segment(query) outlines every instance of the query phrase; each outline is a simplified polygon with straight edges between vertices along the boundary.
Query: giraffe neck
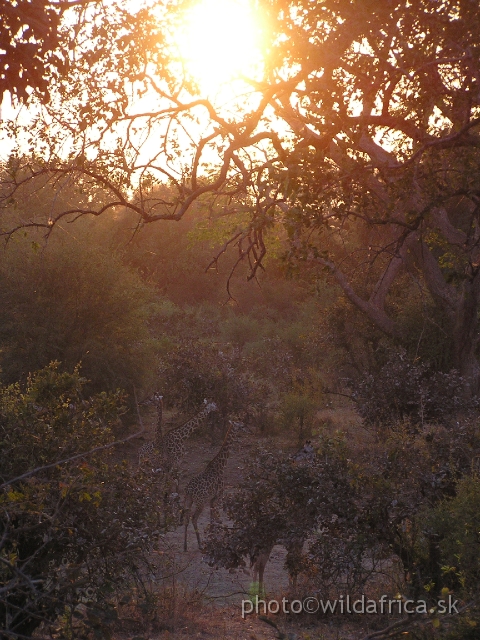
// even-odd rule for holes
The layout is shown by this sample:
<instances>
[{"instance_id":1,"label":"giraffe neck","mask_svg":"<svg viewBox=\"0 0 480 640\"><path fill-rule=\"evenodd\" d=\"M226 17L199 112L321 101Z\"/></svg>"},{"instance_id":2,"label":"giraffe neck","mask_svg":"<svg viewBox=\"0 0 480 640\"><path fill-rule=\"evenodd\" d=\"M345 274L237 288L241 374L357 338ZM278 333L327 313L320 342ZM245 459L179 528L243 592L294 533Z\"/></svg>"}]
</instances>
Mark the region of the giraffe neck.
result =
<instances>
[{"instance_id":1,"label":"giraffe neck","mask_svg":"<svg viewBox=\"0 0 480 640\"><path fill-rule=\"evenodd\" d=\"M208 415L209 411L208 409L203 409L199 414L186 423L181 427L180 427L178 435L179 435L181 440L185 440L198 428Z\"/></svg>"},{"instance_id":2,"label":"giraffe neck","mask_svg":"<svg viewBox=\"0 0 480 640\"><path fill-rule=\"evenodd\" d=\"M163 404L161 400L157 404L157 420L155 432L155 445L157 449L161 449L163 446Z\"/></svg>"},{"instance_id":3,"label":"giraffe neck","mask_svg":"<svg viewBox=\"0 0 480 640\"><path fill-rule=\"evenodd\" d=\"M215 457L208 465L209 470L214 471L218 473L222 473L227 463L230 452L230 448L233 442L235 437L235 433L232 425L228 431L226 435L223 443L221 448Z\"/></svg>"}]
</instances>

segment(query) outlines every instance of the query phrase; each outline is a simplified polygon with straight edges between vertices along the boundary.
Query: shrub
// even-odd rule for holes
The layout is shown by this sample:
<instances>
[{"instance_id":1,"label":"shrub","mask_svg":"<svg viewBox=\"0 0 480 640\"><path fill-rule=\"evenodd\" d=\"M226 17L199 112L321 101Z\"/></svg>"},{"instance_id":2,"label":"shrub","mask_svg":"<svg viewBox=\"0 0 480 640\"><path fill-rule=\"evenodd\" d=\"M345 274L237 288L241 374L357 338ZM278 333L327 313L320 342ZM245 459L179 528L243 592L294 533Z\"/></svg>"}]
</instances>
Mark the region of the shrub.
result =
<instances>
[{"instance_id":1,"label":"shrub","mask_svg":"<svg viewBox=\"0 0 480 640\"><path fill-rule=\"evenodd\" d=\"M231 343L239 349L243 349L246 343L253 342L258 339L259 335L261 334L259 321L249 316L243 315L234 315L221 323L221 334L224 340Z\"/></svg>"},{"instance_id":2,"label":"shrub","mask_svg":"<svg viewBox=\"0 0 480 640\"><path fill-rule=\"evenodd\" d=\"M237 353L220 350L216 345L209 343L205 344L195 340L183 340L178 342L175 348L171 350L167 358L162 359L160 365L160 385L169 389L169 399L186 410L190 411L201 405L205 398L213 400L219 408L218 416L225 422L229 415L244 412L248 409L252 387L250 377L239 370Z\"/></svg>"},{"instance_id":3,"label":"shrub","mask_svg":"<svg viewBox=\"0 0 480 640\"><path fill-rule=\"evenodd\" d=\"M456 486L456 496L444 499L433 508L425 513L424 526L424 531L428 531L435 538L439 553L439 558L442 570L441 585L457 590L462 590L466 598L477 592L480 586L480 478L476 476L468 476L461 479Z\"/></svg>"},{"instance_id":4,"label":"shrub","mask_svg":"<svg viewBox=\"0 0 480 640\"><path fill-rule=\"evenodd\" d=\"M91 391L112 390L117 388L148 387L155 367L156 345L149 332L148 324L155 308L155 292L141 281L137 274L123 265L115 255L91 242L79 232L76 241L55 236L42 251L33 249L27 242L11 245L0 255L0 293L3 303L0 310L0 361L4 382L25 381L28 373L43 367L53 360L60 360L69 371L80 362Z\"/></svg>"},{"instance_id":5,"label":"shrub","mask_svg":"<svg viewBox=\"0 0 480 640\"><path fill-rule=\"evenodd\" d=\"M280 406L280 419L282 427L285 431L297 433L298 442L302 443L305 438L311 436L312 426L316 405L314 398L306 393L291 392L285 394L282 399Z\"/></svg>"},{"instance_id":6,"label":"shrub","mask_svg":"<svg viewBox=\"0 0 480 640\"><path fill-rule=\"evenodd\" d=\"M0 494L2 516L0 524L0 619L4 621L7 637L29 636L40 624L49 625L60 616L68 627L76 617L87 629L96 630L98 637L108 637L108 628L115 616L114 594L141 579L142 567L149 566L150 546L160 534L159 521L161 514L157 489L151 476L133 476L124 462L115 462L111 447L65 464L41 468L54 462L111 442L122 408L122 397L119 393L85 396L84 381L76 370L73 374L59 373L57 363L29 377L24 388L17 384L0 388L0 463L2 487ZM33 472L28 478L14 480L29 470Z\"/></svg>"},{"instance_id":7,"label":"shrub","mask_svg":"<svg viewBox=\"0 0 480 640\"><path fill-rule=\"evenodd\" d=\"M285 455L261 452L255 460L237 492L225 501L226 510L232 526L211 526L205 552L211 564L231 568L243 566L246 558L254 556L257 550L271 547L275 544L283 544L288 550L286 565L291 576L298 574L305 566L306 558L298 550L309 535L313 533L319 525L331 529L340 527L353 518L355 513L354 496L349 484L346 460L340 451L331 448L327 454L317 456L305 464Z\"/></svg>"},{"instance_id":8,"label":"shrub","mask_svg":"<svg viewBox=\"0 0 480 640\"><path fill-rule=\"evenodd\" d=\"M392 353L386 363L375 372L364 375L359 381L350 381L353 397L357 401L359 413L368 424L391 423L408 419L415 424L423 424L430 421L445 422L451 421L459 411L468 411L477 407L478 401L475 397L467 401L462 393L464 381L455 370L445 373L432 371L428 364L424 363L411 362L404 351Z\"/></svg>"}]
</instances>

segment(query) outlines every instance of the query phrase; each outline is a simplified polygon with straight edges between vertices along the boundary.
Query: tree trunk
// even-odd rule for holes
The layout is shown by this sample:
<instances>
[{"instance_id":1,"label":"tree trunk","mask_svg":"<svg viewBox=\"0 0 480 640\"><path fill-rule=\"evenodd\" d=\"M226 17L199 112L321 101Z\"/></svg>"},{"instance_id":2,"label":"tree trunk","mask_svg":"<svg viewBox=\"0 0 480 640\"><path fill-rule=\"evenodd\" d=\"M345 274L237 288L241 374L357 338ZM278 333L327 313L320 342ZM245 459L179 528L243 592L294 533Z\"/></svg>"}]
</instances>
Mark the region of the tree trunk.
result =
<instances>
[{"instance_id":1,"label":"tree trunk","mask_svg":"<svg viewBox=\"0 0 480 640\"><path fill-rule=\"evenodd\" d=\"M437 260L425 243L419 241L411 247L417 265L422 272L431 295L435 302L445 313L452 323L453 366L465 380L463 392L466 398L476 395L480 387L480 367L476 355L476 350L479 338L478 333L479 328L478 315L480 295L480 271L478 267L468 266L462 283L456 286L447 282ZM471 255L470 264L473 260Z\"/></svg>"},{"instance_id":2,"label":"tree trunk","mask_svg":"<svg viewBox=\"0 0 480 640\"><path fill-rule=\"evenodd\" d=\"M480 366L476 354L476 349L478 342L478 312L480 292L480 275L478 271L473 278L464 280L462 291L455 315L455 323L453 333L453 363L455 367L466 382L465 392L467 396L475 395L479 392L480 378Z\"/></svg>"}]
</instances>

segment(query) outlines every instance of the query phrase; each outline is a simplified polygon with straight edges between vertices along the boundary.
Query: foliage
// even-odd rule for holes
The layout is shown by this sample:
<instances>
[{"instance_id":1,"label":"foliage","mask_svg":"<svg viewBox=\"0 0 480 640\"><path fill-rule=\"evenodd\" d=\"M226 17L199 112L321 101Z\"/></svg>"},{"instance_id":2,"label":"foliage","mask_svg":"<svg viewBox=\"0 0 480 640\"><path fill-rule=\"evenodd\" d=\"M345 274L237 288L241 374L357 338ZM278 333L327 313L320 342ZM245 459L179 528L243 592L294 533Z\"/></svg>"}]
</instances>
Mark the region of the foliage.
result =
<instances>
[{"instance_id":1,"label":"foliage","mask_svg":"<svg viewBox=\"0 0 480 640\"><path fill-rule=\"evenodd\" d=\"M224 340L231 343L235 347L241 350L248 342L252 342L259 338L260 328L258 321L254 318L244 315L233 315L221 324L221 334Z\"/></svg>"},{"instance_id":2,"label":"foliage","mask_svg":"<svg viewBox=\"0 0 480 640\"><path fill-rule=\"evenodd\" d=\"M408 279L437 311L427 321L444 318L445 341L454 366L475 393L479 375L475 354L480 293L476 236L479 163L478 140L479 17L474 3L457 0L442 2L432 14L428 3L395 0L387 4L292 0L264 5L267 40L262 77L245 83L240 96L226 103L204 98L168 44L190 3L143 5L134 12L125 12L119 3L74 5L61 24L67 41L78 45L68 59L68 74L52 74L51 100L26 123L10 122L3 125L17 147L5 167L1 200L5 207L46 182L59 193L71 179L88 192L95 184L102 197L70 208L58 205L55 194L50 196L49 216L26 223L41 226L49 235L58 221L124 206L146 223L180 220L197 201L206 209L223 245L226 216L232 215L231 236L217 253L220 258L230 246L239 252L228 265L243 264L252 279L260 272L268 249L288 242L287 256L300 273L305 265L328 272L347 296L378 329L398 341L407 342L401 309L392 298ZM255 100L245 101L245 91L253 92ZM146 96L149 109L137 108ZM29 155L22 155L26 140Z\"/></svg>"},{"instance_id":3,"label":"foliage","mask_svg":"<svg viewBox=\"0 0 480 640\"><path fill-rule=\"evenodd\" d=\"M354 479L361 499L359 505L370 540L374 540L389 553L393 552L403 566L405 581L403 587L411 597L436 598L444 587L449 587L448 577L442 574L443 564L438 544L438 530L426 524L427 519L425 513L455 496L463 478L470 475L480 448L480 434L477 421L457 423L456 428L432 427L415 434L403 425L398 425L388 430L388 437L385 442L368 451L358 464Z\"/></svg>"},{"instance_id":4,"label":"foliage","mask_svg":"<svg viewBox=\"0 0 480 640\"><path fill-rule=\"evenodd\" d=\"M79 217L115 212L100 243L77 251L60 243L36 256L20 244L3 257L0 326L4 379L13 381L57 358L71 370L80 359L95 389L150 385L157 344L161 347L160 385L188 412L209 396L220 405L222 418L246 409L264 426L279 406L287 424L308 419L313 385L327 360L325 379L346 360L363 377L351 385L365 421L379 429L365 458L347 453L341 443L322 442L317 460L308 469L283 456L262 456L228 506L235 527L211 529L211 561L235 567L259 545L311 536L311 544L301 558L289 546L289 570L303 569L318 586L345 581L349 590L366 579L361 554L379 552L402 563L407 594L436 596L442 588L478 589L477 525L478 487L470 474L479 450L478 425L462 422L456 414L475 407L479 381L478 351L480 276L478 248L480 21L477 3L457 0L436 3L396 0L387 3L296 0L264 3L265 31L270 34L261 77L242 80L241 97L222 102L204 98L169 46L187 3L149 3L127 10L120 3L7 4L0 34L0 92L7 88L30 105L29 117L0 123L12 156L3 164L0 181L1 233L12 242L20 229L40 228L52 240ZM94 598L108 609L102 586L121 578L116 562L128 512L143 532L150 525L145 514L136 511L134 480L100 453L94 461L37 474L5 492L4 571L27 631L33 623L26 602L39 603L40 614L51 621L65 604L74 607L78 597L58 562L80 567L79 582L91 571ZM56 392L43 400L39 375L3 394L0 424L5 421L5 469L14 473L109 439L110 406L75 392L54 373L41 375ZM282 277L263 277L262 266L281 271L266 255L283 253L292 275L324 290L309 314L298 311L304 293ZM221 310L215 272L220 263L238 305L238 315ZM153 324L159 343L150 342L152 295L125 263L174 302L163 302ZM239 275L258 280L263 289L244 295ZM77 529L82 520L99 524L91 528L100 544ZM384 360L383 355L391 345L408 348ZM349 300L332 299L332 280ZM106 252L125 243L121 261ZM199 276L194 265L205 263L215 268ZM37 546L38 554L28 549L26 531ZM54 584L64 587L65 600L60 602ZM95 405L94 417L84 415L89 401ZM150 497L147 477L139 487ZM353 317L351 303L364 315Z\"/></svg>"},{"instance_id":5,"label":"foliage","mask_svg":"<svg viewBox=\"0 0 480 640\"><path fill-rule=\"evenodd\" d=\"M45 469L41 466L111 442L121 409L121 394L84 395L85 380L77 373L60 373L56 363L30 376L24 388L17 384L0 388L0 464L3 486L0 496L1 512L0 578L1 582L0 615L6 624L5 632L13 636L28 636L41 624L51 624L61 615L69 626L75 618L102 637L108 636L107 628L115 616L112 594L139 579L142 566L148 566L150 544L160 534L158 496L152 477L134 477L125 464L115 461L109 448L75 461ZM14 479L28 471L34 472L22 481Z\"/></svg>"},{"instance_id":6,"label":"foliage","mask_svg":"<svg viewBox=\"0 0 480 640\"><path fill-rule=\"evenodd\" d=\"M223 243L211 265L231 247L239 254L228 257L226 276L239 264L251 280L259 274L270 248L278 255L283 244L287 244L286 257L299 273L311 268L329 273L350 300L378 329L408 347L405 318L394 294L409 281L423 301L429 325L441 316L447 350L467 389L475 393L479 384L476 345L480 291L476 239L479 162L477 131L480 105L478 95L480 22L473 2L447 0L432 13L427 3L396 0L387 4L290 1L264 5L267 40L262 81L245 80L239 96L226 104L197 95L199 90L169 44L190 3L144 5L129 13L118 3L89 3L85 10L74 3L60 26L75 52L62 59L70 73L57 74L52 61L51 100L25 123L5 122L3 126L16 148L3 168L1 206L8 207L29 193L50 186L48 216L31 215L27 224L41 227L48 235L60 220L125 207L143 224L180 220L196 203L207 212L215 241ZM80 189L98 192L95 200L65 207L56 197L73 179ZM17 227L7 223L3 231L9 237ZM254 92L254 101L244 100L245 91ZM149 109L137 108L146 97ZM21 44L22 34L9 34Z\"/></svg>"},{"instance_id":7,"label":"foliage","mask_svg":"<svg viewBox=\"0 0 480 640\"><path fill-rule=\"evenodd\" d=\"M117 106L105 104L101 113L110 121L116 113L123 99L118 92L123 78L116 79L111 72L113 66L123 77L139 68L147 45L152 52L156 42L146 33L138 36L135 43L132 37L139 25L150 26L152 35L158 35L155 22L142 8L127 11L122 3L116 2L107 7L94 0L63 4L47 0L21 1L13 5L7 1L1 0L2 20L0 39L2 47L0 97L7 91L17 100L31 103L37 100L54 111L60 93L65 99L83 101L81 116L87 119L93 108L93 101L96 91L109 91L114 104L116 98L120 101ZM92 85L90 89L91 105L79 93L78 81L90 69L92 73ZM162 49L157 42L157 51ZM106 77L101 78L102 71Z\"/></svg>"},{"instance_id":8,"label":"foliage","mask_svg":"<svg viewBox=\"0 0 480 640\"><path fill-rule=\"evenodd\" d=\"M294 458L265 452L261 452L252 464L237 492L225 500L226 513L233 524L229 527L217 525L211 527L206 547L207 555L211 564L228 568L242 566L245 557L253 559L258 552L278 544L284 544L288 550L286 565L290 575L295 576L302 570L305 560L298 548L316 528L319 518L326 527L345 525L354 515L355 510L352 492L349 487L346 461L338 451L330 450L331 456L318 456L308 464L297 462Z\"/></svg>"},{"instance_id":9,"label":"foliage","mask_svg":"<svg viewBox=\"0 0 480 640\"><path fill-rule=\"evenodd\" d=\"M457 484L455 496L443 500L432 509L426 511L423 523L426 531L435 535L442 567L442 583L451 589L462 592L467 596L478 591L480 580L480 541L479 537L480 525L480 479L476 475L463 477ZM419 539L419 555L425 547L425 540Z\"/></svg>"},{"instance_id":10,"label":"foliage","mask_svg":"<svg viewBox=\"0 0 480 640\"><path fill-rule=\"evenodd\" d=\"M44 100L48 100L49 94L48 88L54 74L61 72L65 69L65 62L60 50L61 37L59 27L62 8L57 4L36 0L32 2L21 0L15 4L2 0L1 5L2 21L0 29L0 46L2 50L0 56L0 102L7 91L20 100L26 100L28 96L27 89L35 89Z\"/></svg>"},{"instance_id":11,"label":"foliage","mask_svg":"<svg viewBox=\"0 0 480 640\"><path fill-rule=\"evenodd\" d=\"M217 345L209 343L201 343L195 340L185 340L179 342L160 363L160 385L169 389L170 400L189 411L202 404L205 398L212 400L216 403L219 409L218 413L225 422L229 415L243 413L248 410L251 402L250 398L252 385L247 375L237 370L235 366L236 362L235 352L230 353L219 350Z\"/></svg>"},{"instance_id":12,"label":"foliage","mask_svg":"<svg viewBox=\"0 0 480 640\"><path fill-rule=\"evenodd\" d=\"M284 395L280 405L280 419L282 426L285 431L295 431L298 435L298 440L300 444L307 436L311 436L312 424L312 419L317 406L314 399L310 395L292 392Z\"/></svg>"},{"instance_id":13,"label":"foliage","mask_svg":"<svg viewBox=\"0 0 480 640\"><path fill-rule=\"evenodd\" d=\"M385 442L370 446L363 456L349 449L347 442L339 438L322 438L312 459L263 452L254 460L238 490L226 500L226 510L232 524L228 526L211 526L206 553L211 564L227 567L243 566L247 558L254 559L259 552L281 543L287 550L287 568L292 577L301 572L324 597L338 597L339 589L353 597L364 591L370 579L373 585L385 569L385 561L403 569L404 580L389 585L408 597L433 601L445 588L460 597L469 597L477 591L479 552L477 543L478 483L476 476L471 477L472 466L480 452L480 433L475 422L458 424L455 430L438 427L417 435L400 425L391 429Z\"/></svg>"},{"instance_id":14,"label":"foliage","mask_svg":"<svg viewBox=\"0 0 480 640\"><path fill-rule=\"evenodd\" d=\"M428 422L446 423L454 421L458 412L472 411L478 404L477 398L465 398L463 380L456 370L446 373L435 371L425 363L410 361L404 350L391 352L385 364L373 373L367 374L359 380L350 381L353 397L356 401L360 415L364 418L367 424L382 424L408 420L415 424L424 424Z\"/></svg>"},{"instance_id":15,"label":"foliage","mask_svg":"<svg viewBox=\"0 0 480 640\"><path fill-rule=\"evenodd\" d=\"M155 365L156 345L150 334L148 324L155 310L154 291L142 282L138 275L123 265L117 256L98 246L85 230L78 228L76 239L55 237L44 249L24 241L10 245L0 256L0 294L4 302L0 312L0 337L2 350L0 360L4 380L8 382L25 378L26 374L46 365L52 360L60 360L66 368L72 369L79 361L92 389L139 388L148 388Z\"/></svg>"}]
</instances>

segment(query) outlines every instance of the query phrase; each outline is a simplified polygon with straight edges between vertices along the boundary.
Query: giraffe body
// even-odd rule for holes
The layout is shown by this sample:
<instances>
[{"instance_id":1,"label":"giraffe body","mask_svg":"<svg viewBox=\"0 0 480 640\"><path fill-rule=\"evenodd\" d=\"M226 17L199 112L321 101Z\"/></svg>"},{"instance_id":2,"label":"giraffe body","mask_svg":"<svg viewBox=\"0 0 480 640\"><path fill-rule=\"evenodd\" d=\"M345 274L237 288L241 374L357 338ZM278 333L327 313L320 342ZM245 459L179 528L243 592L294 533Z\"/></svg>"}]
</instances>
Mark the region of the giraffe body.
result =
<instances>
[{"instance_id":1,"label":"giraffe body","mask_svg":"<svg viewBox=\"0 0 480 640\"><path fill-rule=\"evenodd\" d=\"M163 438L163 446L162 455L157 468L174 480L177 494L178 492L179 476L179 468L180 460L185 456L185 442L200 426L205 420L210 413L217 410L217 405L213 402L209 403L204 399L204 407L197 415L183 425L169 431Z\"/></svg>"},{"instance_id":2,"label":"giraffe body","mask_svg":"<svg viewBox=\"0 0 480 640\"><path fill-rule=\"evenodd\" d=\"M214 511L222 500L224 487L224 472L230 452L231 445L236 439L239 432L245 426L240 422L230 422L230 426L221 448L214 459L210 461L204 471L190 480L186 488L184 510L184 551L187 551L187 535L191 512L194 507L191 517L197 539L198 547L201 548L201 542L197 524L198 519L208 502L210 503L210 517L212 522Z\"/></svg>"},{"instance_id":3,"label":"giraffe body","mask_svg":"<svg viewBox=\"0 0 480 640\"><path fill-rule=\"evenodd\" d=\"M296 589L298 570L292 568L298 566L298 560L302 552L304 539L299 537L294 537L287 540L279 538L272 542L256 548L250 556L250 565L252 572L253 583L258 582L258 586L259 594L265 594L264 579L264 571L273 549L276 544L281 544L286 548L287 554L287 558L286 563L289 568L289 583L291 588Z\"/></svg>"},{"instance_id":4,"label":"giraffe body","mask_svg":"<svg viewBox=\"0 0 480 640\"><path fill-rule=\"evenodd\" d=\"M291 535L285 536L273 534L269 541L263 541L263 543L256 545L250 555L250 566L252 570L253 581L258 582L259 588L259 593L264 593L264 571L274 546L278 544L284 546L287 552L286 564L288 568L290 587L295 588L299 570L300 560L305 539L305 535ZM290 457L295 464L302 465L308 465L315 461L316 455L315 449L310 440L307 440L300 451Z\"/></svg>"}]
</instances>

